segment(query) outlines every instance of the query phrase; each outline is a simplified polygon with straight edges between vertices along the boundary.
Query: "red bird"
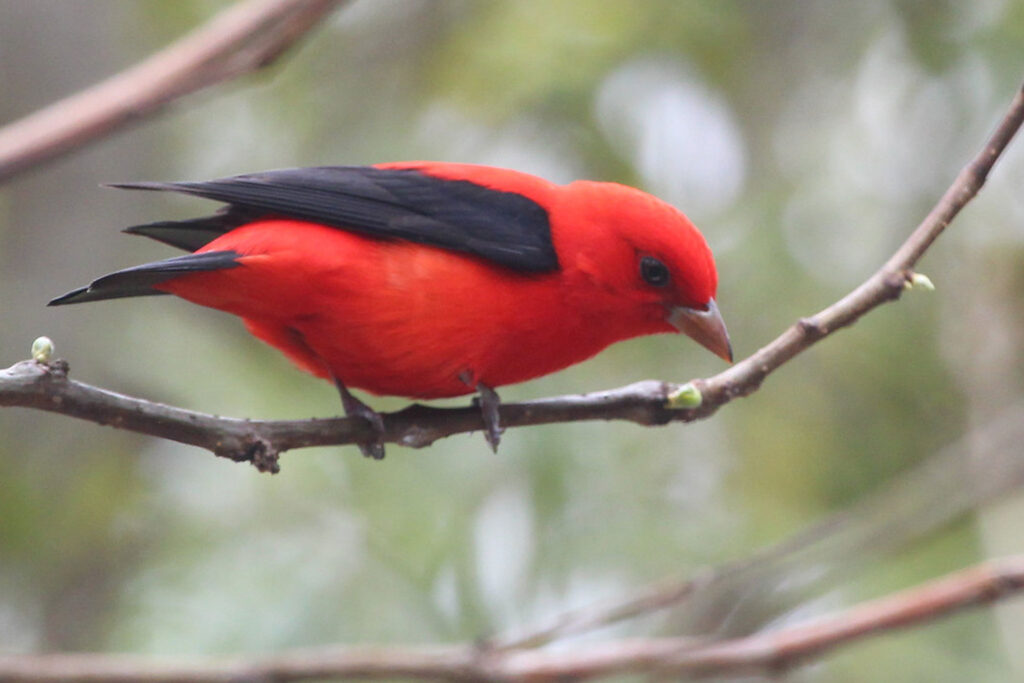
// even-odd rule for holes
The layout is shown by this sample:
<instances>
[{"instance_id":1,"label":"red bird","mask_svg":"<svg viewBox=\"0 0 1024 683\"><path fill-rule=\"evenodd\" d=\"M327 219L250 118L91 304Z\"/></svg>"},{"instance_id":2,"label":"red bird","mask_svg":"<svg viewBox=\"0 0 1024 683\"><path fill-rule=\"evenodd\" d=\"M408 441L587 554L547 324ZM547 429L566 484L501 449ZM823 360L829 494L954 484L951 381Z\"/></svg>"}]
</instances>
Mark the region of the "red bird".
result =
<instances>
[{"instance_id":1,"label":"red bird","mask_svg":"<svg viewBox=\"0 0 1024 683\"><path fill-rule=\"evenodd\" d=\"M726 360L732 360L729 339L715 302L717 275L712 255L702 235L680 211L648 194L619 184L581 181L561 186L528 174L493 167L435 162L400 162L367 167L320 167L279 170L203 182L131 183L115 187L181 192L226 203L215 216L137 226L127 229L193 253L117 271L49 302L53 305L165 293L240 316L251 333L286 354L299 368L337 383L346 413L362 416L383 434L381 417L347 391L349 386L377 394L430 399L479 392L488 441L496 448L499 436L497 387L539 377L587 359L614 342L646 334L681 331ZM366 456L384 457L381 438L360 447Z\"/></svg>"}]
</instances>

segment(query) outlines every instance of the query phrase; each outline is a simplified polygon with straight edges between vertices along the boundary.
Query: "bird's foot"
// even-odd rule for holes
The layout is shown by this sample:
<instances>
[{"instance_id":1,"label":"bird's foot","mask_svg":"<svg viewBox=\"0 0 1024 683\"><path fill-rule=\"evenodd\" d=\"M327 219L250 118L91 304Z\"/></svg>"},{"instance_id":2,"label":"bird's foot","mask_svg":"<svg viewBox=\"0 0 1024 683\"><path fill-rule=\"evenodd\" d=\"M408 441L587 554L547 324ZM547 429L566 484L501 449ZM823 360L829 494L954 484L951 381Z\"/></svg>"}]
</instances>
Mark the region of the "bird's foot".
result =
<instances>
[{"instance_id":1,"label":"bird's foot","mask_svg":"<svg viewBox=\"0 0 1024 683\"><path fill-rule=\"evenodd\" d=\"M485 384L477 383L476 388L479 394L479 404L485 428L484 435L493 452L497 451L503 429L500 424L500 398L496 392Z\"/></svg>"},{"instance_id":2,"label":"bird's foot","mask_svg":"<svg viewBox=\"0 0 1024 683\"><path fill-rule=\"evenodd\" d=\"M335 383L338 389L346 416L363 418L369 423L374 432L374 438L369 441L356 444L363 456L378 460L385 458L385 451L383 437L385 430L382 416L349 392L342 382L336 379Z\"/></svg>"}]
</instances>

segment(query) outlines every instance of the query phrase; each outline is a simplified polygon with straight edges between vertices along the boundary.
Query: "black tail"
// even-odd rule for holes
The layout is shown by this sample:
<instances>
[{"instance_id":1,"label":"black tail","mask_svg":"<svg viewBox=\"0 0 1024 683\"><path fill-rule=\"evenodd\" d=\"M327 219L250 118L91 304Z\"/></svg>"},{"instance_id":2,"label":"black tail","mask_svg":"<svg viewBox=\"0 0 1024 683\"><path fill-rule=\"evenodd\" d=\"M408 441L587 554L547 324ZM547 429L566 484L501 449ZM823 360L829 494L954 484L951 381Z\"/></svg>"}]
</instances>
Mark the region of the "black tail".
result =
<instances>
[{"instance_id":1,"label":"black tail","mask_svg":"<svg viewBox=\"0 0 1024 683\"><path fill-rule=\"evenodd\" d=\"M244 224L257 219L267 212L248 210L242 207L230 205L222 208L215 215L187 220L158 222L130 227L122 231L126 233L142 235L166 244L188 251L193 252L220 236ZM133 183L114 183L106 186L121 189L184 192L189 183L135 182Z\"/></svg>"},{"instance_id":2,"label":"black tail","mask_svg":"<svg viewBox=\"0 0 1024 683\"><path fill-rule=\"evenodd\" d=\"M225 224L225 218L222 214L189 220L158 222L126 228L123 233L142 235L166 244L188 251L193 252L204 246L211 241L224 234L234 227Z\"/></svg>"},{"instance_id":3,"label":"black tail","mask_svg":"<svg viewBox=\"0 0 1024 683\"><path fill-rule=\"evenodd\" d=\"M125 269L100 277L87 286L76 289L50 301L48 305L60 305L127 297L165 294L152 286L188 273L210 271L232 268L240 265L237 260L242 255L234 251L216 251L197 254L190 254Z\"/></svg>"},{"instance_id":4,"label":"black tail","mask_svg":"<svg viewBox=\"0 0 1024 683\"><path fill-rule=\"evenodd\" d=\"M135 226L124 229L124 233L142 235L177 248L192 252L196 251L218 237L240 226L259 218L262 214L231 206L222 209L214 215L187 220L175 221L164 221ZM122 187L139 190L139 186L123 185L117 185L113 187Z\"/></svg>"}]
</instances>

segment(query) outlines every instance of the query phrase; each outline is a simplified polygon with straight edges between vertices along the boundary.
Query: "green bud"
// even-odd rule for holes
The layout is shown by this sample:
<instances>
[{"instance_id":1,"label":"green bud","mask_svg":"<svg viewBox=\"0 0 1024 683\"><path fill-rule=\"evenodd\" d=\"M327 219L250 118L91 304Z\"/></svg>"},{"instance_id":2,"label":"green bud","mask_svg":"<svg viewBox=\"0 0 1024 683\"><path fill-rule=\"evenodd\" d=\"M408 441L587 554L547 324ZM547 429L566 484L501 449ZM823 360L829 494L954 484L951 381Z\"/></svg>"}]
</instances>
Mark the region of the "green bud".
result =
<instances>
[{"instance_id":1,"label":"green bud","mask_svg":"<svg viewBox=\"0 0 1024 683\"><path fill-rule=\"evenodd\" d=\"M914 286L929 291L935 291L935 286L928 276L922 273L914 273L912 279Z\"/></svg>"},{"instance_id":2,"label":"green bud","mask_svg":"<svg viewBox=\"0 0 1024 683\"><path fill-rule=\"evenodd\" d=\"M39 336L33 343L31 349L31 356L36 362L44 364L48 363L52 357L54 350L54 345L51 339L45 336Z\"/></svg>"},{"instance_id":3,"label":"green bud","mask_svg":"<svg viewBox=\"0 0 1024 683\"><path fill-rule=\"evenodd\" d=\"M686 383L668 395L666 405L669 409L692 409L697 408L702 404L703 398L699 389L692 383Z\"/></svg>"},{"instance_id":4,"label":"green bud","mask_svg":"<svg viewBox=\"0 0 1024 683\"><path fill-rule=\"evenodd\" d=\"M935 286L928 276L922 273L914 272L905 283L905 289L912 289L916 288L928 291L935 291Z\"/></svg>"}]
</instances>

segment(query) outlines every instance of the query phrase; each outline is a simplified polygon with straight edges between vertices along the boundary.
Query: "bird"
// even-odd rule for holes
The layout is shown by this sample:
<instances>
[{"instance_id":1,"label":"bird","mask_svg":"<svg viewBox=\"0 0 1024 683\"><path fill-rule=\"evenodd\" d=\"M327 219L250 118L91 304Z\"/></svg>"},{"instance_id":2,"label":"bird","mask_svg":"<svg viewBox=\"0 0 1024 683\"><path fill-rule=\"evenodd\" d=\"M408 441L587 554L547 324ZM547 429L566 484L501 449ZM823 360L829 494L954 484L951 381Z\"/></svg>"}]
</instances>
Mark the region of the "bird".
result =
<instances>
[{"instance_id":1,"label":"bird","mask_svg":"<svg viewBox=\"0 0 1024 683\"><path fill-rule=\"evenodd\" d=\"M336 384L345 414L369 421L374 437L358 445L364 456L384 458L383 417L349 390L419 399L435 399L476 393L488 443L496 451L501 434L498 388L552 373L585 360L618 341L649 334L679 332L731 363L731 343L716 301L718 278L713 256L702 234L680 210L648 193L619 183L580 180L561 185L521 171L463 163L408 161L372 165L289 168L194 182L133 182L113 184L115 188L183 193L223 204L214 215L133 226L125 229L190 253L112 272L48 302L52 306L165 293L240 317L251 334L282 352L299 368Z\"/></svg>"}]
</instances>

